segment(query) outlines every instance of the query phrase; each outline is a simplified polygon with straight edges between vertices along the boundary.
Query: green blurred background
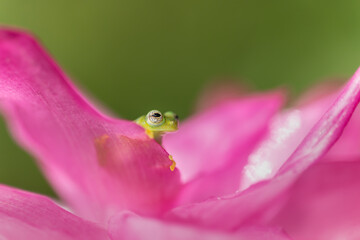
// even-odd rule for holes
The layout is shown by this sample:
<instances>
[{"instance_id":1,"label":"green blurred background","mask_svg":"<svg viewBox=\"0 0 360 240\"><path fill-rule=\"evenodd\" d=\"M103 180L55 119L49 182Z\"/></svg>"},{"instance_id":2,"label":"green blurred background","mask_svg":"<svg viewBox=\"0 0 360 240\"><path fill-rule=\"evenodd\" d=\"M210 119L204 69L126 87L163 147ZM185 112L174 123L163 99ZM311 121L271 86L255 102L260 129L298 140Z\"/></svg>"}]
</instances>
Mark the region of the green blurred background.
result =
<instances>
[{"instance_id":1,"label":"green blurred background","mask_svg":"<svg viewBox=\"0 0 360 240\"><path fill-rule=\"evenodd\" d=\"M118 115L129 119L133 119L153 108L176 111L182 118L189 116L199 93L211 80L232 78L257 90L263 90L281 86L287 87L293 95L299 94L317 81L333 77L349 77L360 64L360 1L325 1L233 0L176 1L162 0L112 0L63 0L59 1L39 0L34 1L14 0L0 0L0 24L25 28L36 34L67 73L90 94ZM3 120L0 120L0 182L29 190L54 195L29 155L19 148L11 139L7 131Z\"/></svg>"}]
</instances>

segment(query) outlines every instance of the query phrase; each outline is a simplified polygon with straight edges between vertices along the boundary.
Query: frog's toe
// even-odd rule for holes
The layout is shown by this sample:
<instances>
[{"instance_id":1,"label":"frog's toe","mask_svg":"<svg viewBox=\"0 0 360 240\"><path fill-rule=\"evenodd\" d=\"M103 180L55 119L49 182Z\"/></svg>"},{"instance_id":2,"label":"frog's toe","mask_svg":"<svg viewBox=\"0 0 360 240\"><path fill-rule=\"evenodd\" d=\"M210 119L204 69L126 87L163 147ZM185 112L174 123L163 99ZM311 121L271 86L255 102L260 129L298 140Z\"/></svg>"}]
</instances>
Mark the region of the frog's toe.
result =
<instances>
[{"instance_id":1,"label":"frog's toe","mask_svg":"<svg viewBox=\"0 0 360 240\"><path fill-rule=\"evenodd\" d=\"M169 159L172 161L172 165L170 166L170 170L173 171L175 170L176 164L176 163L173 158L172 155L169 155Z\"/></svg>"}]
</instances>

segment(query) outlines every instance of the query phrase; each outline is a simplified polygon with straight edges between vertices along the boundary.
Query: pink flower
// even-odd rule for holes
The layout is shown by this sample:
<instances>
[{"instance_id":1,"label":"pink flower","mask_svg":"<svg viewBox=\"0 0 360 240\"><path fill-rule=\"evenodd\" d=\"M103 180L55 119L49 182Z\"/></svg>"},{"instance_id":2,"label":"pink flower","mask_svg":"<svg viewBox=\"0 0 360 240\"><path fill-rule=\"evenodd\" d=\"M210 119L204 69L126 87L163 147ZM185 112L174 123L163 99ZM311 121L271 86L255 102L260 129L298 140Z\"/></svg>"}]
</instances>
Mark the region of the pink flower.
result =
<instances>
[{"instance_id":1,"label":"pink flower","mask_svg":"<svg viewBox=\"0 0 360 240\"><path fill-rule=\"evenodd\" d=\"M15 138L20 144L34 155L47 178L72 212L63 209L47 197L0 185L0 238L13 239L239 239L360 239L360 233L360 149L359 144L360 120L359 113L348 123L359 101L360 95L360 69L339 93L331 93L313 98L309 103L282 111L283 95L279 92L244 96L221 103L198 114L184 122L177 133L166 135L164 139L164 148L149 138L141 127L130 121L105 116L87 101L34 39L25 33L3 29L0 33L0 107ZM174 172L170 170L169 152L175 158L178 167Z\"/></svg>"}]
</instances>

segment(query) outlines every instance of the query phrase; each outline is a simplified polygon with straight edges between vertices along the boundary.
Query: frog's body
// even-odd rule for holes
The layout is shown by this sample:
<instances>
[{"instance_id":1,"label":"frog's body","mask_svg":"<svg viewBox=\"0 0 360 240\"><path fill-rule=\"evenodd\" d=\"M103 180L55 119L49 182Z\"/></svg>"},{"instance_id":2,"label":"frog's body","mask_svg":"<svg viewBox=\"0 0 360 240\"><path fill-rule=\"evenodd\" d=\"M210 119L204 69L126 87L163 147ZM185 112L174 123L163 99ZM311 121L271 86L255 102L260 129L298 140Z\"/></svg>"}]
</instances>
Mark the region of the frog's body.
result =
<instances>
[{"instance_id":1,"label":"frog's body","mask_svg":"<svg viewBox=\"0 0 360 240\"><path fill-rule=\"evenodd\" d=\"M160 111L156 110L152 110L146 115L144 115L140 117L135 120L136 123L144 128L146 133L150 138L155 139L160 145L161 143L163 134L167 132L173 132L178 130L178 126L179 122L178 117L175 113L171 112L165 112L163 115ZM173 171L175 168L175 162L172 157L173 156L169 155L169 159L174 163L169 167Z\"/></svg>"},{"instance_id":2,"label":"frog's body","mask_svg":"<svg viewBox=\"0 0 360 240\"><path fill-rule=\"evenodd\" d=\"M149 137L155 139L160 145L161 143L162 135L167 132L173 132L178 130L178 117L175 113L171 112L167 112L163 114L160 111L156 110L152 110L146 115L144 115L135 120L136 123L144 128L146 132Z\"/></svg>"}]
</instances>

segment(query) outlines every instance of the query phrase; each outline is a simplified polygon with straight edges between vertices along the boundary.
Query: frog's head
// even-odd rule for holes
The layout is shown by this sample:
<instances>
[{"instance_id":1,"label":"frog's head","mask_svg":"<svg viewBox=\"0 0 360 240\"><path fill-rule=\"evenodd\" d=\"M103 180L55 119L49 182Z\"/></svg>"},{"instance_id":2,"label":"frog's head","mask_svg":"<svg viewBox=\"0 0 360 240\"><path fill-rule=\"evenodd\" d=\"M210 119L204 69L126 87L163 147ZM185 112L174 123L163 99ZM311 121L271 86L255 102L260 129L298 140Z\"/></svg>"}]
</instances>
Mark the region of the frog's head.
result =
<instances>
[{"instance_id":1,"label":"frog's head","mask_svg":"<svg viewBox=\"0 0 360 240\"><path fill-rule=\"evenodd\" d=\"M160 111L156 110L151 110L151 111L147 113L147 115L140 117L136 122L147 130L149 131L156 132L172 132L178 130L178 126L179 122L178 117L175 113L171 112L165 112L163 115Z\"/></svg>"}]
</instances>

